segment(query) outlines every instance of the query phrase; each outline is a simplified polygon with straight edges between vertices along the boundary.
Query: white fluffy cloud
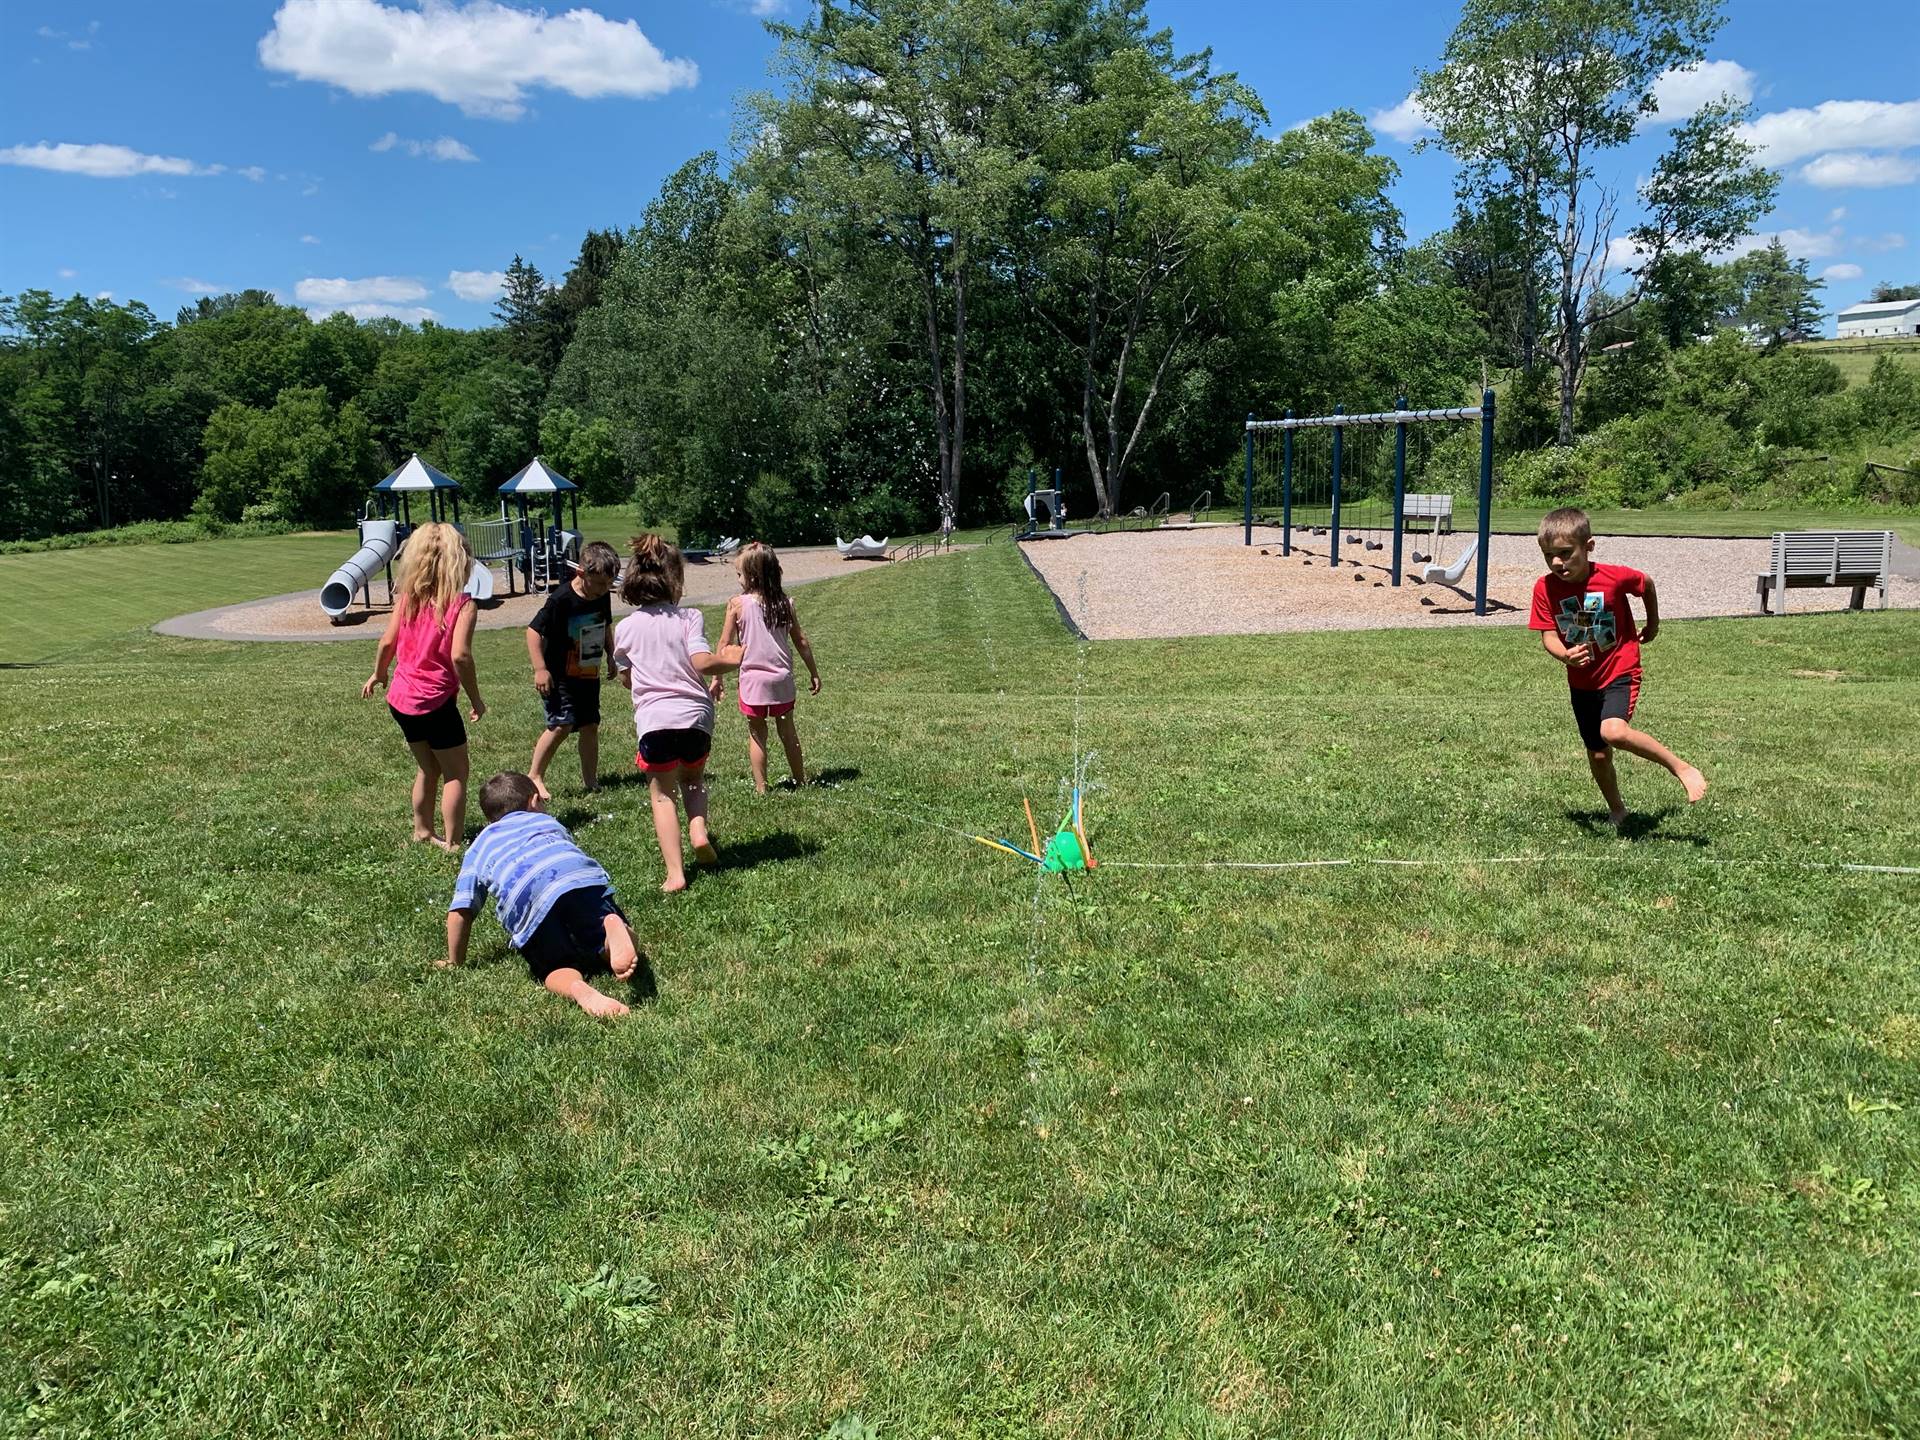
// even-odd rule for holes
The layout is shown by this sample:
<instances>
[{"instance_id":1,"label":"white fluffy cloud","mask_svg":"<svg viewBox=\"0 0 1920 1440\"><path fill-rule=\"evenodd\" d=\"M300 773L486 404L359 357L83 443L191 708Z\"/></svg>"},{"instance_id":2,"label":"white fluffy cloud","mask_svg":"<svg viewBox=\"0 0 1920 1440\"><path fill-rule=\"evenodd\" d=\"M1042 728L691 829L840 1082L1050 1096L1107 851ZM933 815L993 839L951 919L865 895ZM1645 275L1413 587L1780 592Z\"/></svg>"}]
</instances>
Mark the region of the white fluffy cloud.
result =
<instances>
[{"instance_id":1,"label":"white fluffy cloud","mask_svg":"<svg viewBox=\"0 0 1920 1440\"><path fill-rule=\"evenodd\" d=\"M1907 185L1920 178L1920 160L1896 154L1873 154L1855 151L1844 151L1819 155L1799 170L1799 178L1819 188L1880 188Z\"/></svg>"},{"instance_id":2,"label":"white fluffy cloud","mask_svg":"<svg viewBox=\"0 0 1920 1440\"><path fill-rule=\"evenodd\" d=\"M69 267L60 267L57 272L59 278L66 279L76 278L78 271Z\"/></svg>"},{"instance_id":3,"label":"white fluffy cloud","mask_svg":"<svg viewBox=\"0 0 1920 1440\"><path fill-rule=\"evenodd\" d=\"M1752 71L1734 61L1714 60L1665 72L1654 82L1653 93L1661 122L1674 122L1684 119L1712 101L1728 95L1744 105L1754 94L1756 76Z\"/></svg>"},{"instance_id":4,"label":"white fluffy cloud","mask_svg":"<svg viewBox=\"0 0 1920 1440\"><path fill-rule=\"evenodd\" d=\"M1920 100L1901 102L1828 100L1813 108L1799 108L1764 114L1743 128L1743 137L1760 147L1763 162L1776 168L1810 156L1838 150L1899 149L1920 144Z\"/></svg>"},{"instance_id":5,"label":"white fluffy cloud","mask_svg":"<svg viewBox=\"0 0 1920 1440\"><path fill-rule=\"evenodd\" d=\"M235 173L252 182L257 183L263 182L268 173L265 168L257 165L253 165L240 168Z\"/></svg>"},{"instance_id":6,"label":"white fluffy cloud","mask_svg":"<svg viewBox=\"0 0 1920 1440\"><path fill-rule=\"evenodd\" d=\"M697 83L698 67L687 59L668 59L632 20L615 21L583 7L556 16L513 8L493 0L429 0L418 10L380 4L378 0L284 0L257 51L266 68L370 97L417 90L471 113L509 120L523 115L527 90L550 87L584 99L604 96L653 97Z\"/></svg>"},{"instance_id":7,"label":"white fluffy cloud","mask_svg":"<svg viewBox=\"0 0 1920 1440\"><path fill-rule=\"evenodd\" d=\"M343 308L352 313L352 307L364 304L401 305L425 299L429 289L418 280L406 277L374 276L357 279L308 277L297 282L294 293L298 303L312 307L324 307L325 312Z\"/></svg>"},{"instance_id":8,"label":"white fluffy cloud","mask_svg":"<svg viewBox=\"0 0 1920 1440\"><path fill-rule=\"evenodd\" d=\"M1856 238L1849 242L1842 228L1837 224L1824 231L1789 228L1745 236L1712 257L1716 262L1725 262L1766 248L1777 239L1790 256L1797 259L1823 258L1837 253L1844 243L1871 246L1872 242ZM1622 271L1636 268L1644 261L1645 253L1630 237L1614 236L1609 243L1605 264L1608 271Z\"/></svg>"},{"instance_id":9,"label":"white fluffy cloud","mask_svg":"<svg viewBox=\"0 0 1920 1440\"><path fill-rule=\"evenodd\" d=\"M1372 128L1404 143L1411 143L1433 129L1430 118L1419 104L1415 95L1410 93L1405 99L1390 109L1373 111L1370 117Z\"/></svg>"},{"instance_id":10,"label":"white fluffy cloud","mask_svg":"<svg viewBox=\"0 0 1920 1440\"><path fill-rule=\"evenodd\" d=\"M125 146L110 144L43 143L32 145L18 145L0 149L0 163L101 178L126 178L143 175L185 175L217 173L220 167L200 167L185 158L142 153Z\"/></svg>"},{"instance_id":11,"label":"white fluffy cloud","mask_svg":"<svg viewBox=\"0 0 1920 1440\"><path fill-rule=\"evenodd\" d=\"M438 161L476 162L479 158L471 149L455 138L443 136L433 140L408 139L398 136L396 132L389 131L370 145L370 150L381 153L398 149L415 158L425 157Z\"/></svg>"},{"instance_id":12,"label":"white fluffy cloud","mask_svg":"<svg viewBox=\"0 0 1920 1440\"><path fill-rule=\"evenodd\" d=\"M446 286L460 299L472 302L493 300L500 294L506 282L506 275L504 271L454 270L449 273Z\"/></svg>"},{"instance_id":13,"label":"white fluffy cloud","mask_svg":"<svg viewBox=\"0 0 1920 1440\"><path fill-rule=\"evenodd\" d=\"M312 305L307 307L309 315L316 320L322 320L335 313L344 313L359 321L379 318L390 318L413 324L441 320L439 313L428 307L395 305L375 302L358 302L346 304Z\"/></svg>"},{"instance_id":14,"label":"white fluffy cloud","mask_svg":"<svg viewBox=\"0 0 1920 1440\"><path fill-rule=\"evenodd\" d=\"M318 245L321 243L320 238L312 234L303 234L299 237L300 243L307 245Z\"/></svg>"},{"instance_id":15,"label":"white fluffy cloud","mask_svg":"<svg viewBox=\"0 0 1920 1440\"><path fill-rule=\"evenodd\" d=\"M163 279L162 283L190 294L201 294L212 295L225 293L228 287L192 277L172 277Z\"/></svg>"},{"instance_id":16,"label":"white fluffy cloud","mask_svg":"<svg viewBox=\"0 0 1920 1440\"><path fill-rule=\"evenodd\" d=\"M1829 265L1820 272L1820 278L1824 280L1851 281L1861 279L1864 273L1861 266L1849 262Z\"/></svg>"}]
</instances>

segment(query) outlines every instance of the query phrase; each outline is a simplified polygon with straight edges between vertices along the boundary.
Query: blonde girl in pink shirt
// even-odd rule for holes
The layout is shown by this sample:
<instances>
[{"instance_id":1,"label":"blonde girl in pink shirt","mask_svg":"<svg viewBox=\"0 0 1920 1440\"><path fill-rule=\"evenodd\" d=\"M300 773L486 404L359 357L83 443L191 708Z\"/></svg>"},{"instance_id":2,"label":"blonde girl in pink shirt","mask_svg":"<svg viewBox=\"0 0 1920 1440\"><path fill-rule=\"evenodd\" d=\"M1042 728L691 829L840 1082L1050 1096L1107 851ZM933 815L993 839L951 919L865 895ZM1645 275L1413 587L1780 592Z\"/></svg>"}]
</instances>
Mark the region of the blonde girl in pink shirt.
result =
<instances>
[{"instance_id":1,"label":"blonde girl in pink shirt","mask_svg":"<svg viewBox=\"0 0 1920 1440\"><path fill-rule=\"evenodd\" d=\"M457 701L463 687L470 702L469 716L476 724L487 709L480 696L471 643L477 613L464 591L474 561L465 537L451 525L431 522L415 529L400 550L395 607L380 641L372 673L361 688L364 699L387 686L389 708L415 758L417 769L412 788L413 838L453 852L463 843L469 764L466 733ZM439 788L443 834L435 835L433 798Z\"/></svg>"},{"instance_id":2,"label":"blonde girl in pink shirt","mask_svg":"<svg viewBox=\"0 0 1920 1440\"><path fill-rule=\"evenodd\" d=\"M743 592L729 601L721 638L722 647L738 642L744 651L738 678L738 708L748 721L750 770L757 793L766 793L768 786L767 720L775 722L795 788L806 784L804 758L792 715L797 697L792 651L797 648L810 674L810 694L818 694L822 683L808 640L798 624L792 602L784 591L780 564L773 548L756 541L741 552L737 563Z\"/></svg>"},{"instance_id":3,"label":"blonde girl in pink shirt","mask_svg":"<svg viewBox=\"0 0 1920 1440\"><path fill-rule=\"evenodd\" d=\"M710 751L715 712L709 679L740 665L741 646L723 646L716 654L707 643L700 610L678 605L684 586L684 560L677 548L652 534L635 537L621 585L622 598L636 609L616 625L611 650L617 676L632 694L637 742L636 766L647 775L653 822L667 873L662 890L670 894L686 889L678 809L684 804L688 837L697 860L710 866L719 860L708 825L705 769Z\"/></svg>"}]
</instances>

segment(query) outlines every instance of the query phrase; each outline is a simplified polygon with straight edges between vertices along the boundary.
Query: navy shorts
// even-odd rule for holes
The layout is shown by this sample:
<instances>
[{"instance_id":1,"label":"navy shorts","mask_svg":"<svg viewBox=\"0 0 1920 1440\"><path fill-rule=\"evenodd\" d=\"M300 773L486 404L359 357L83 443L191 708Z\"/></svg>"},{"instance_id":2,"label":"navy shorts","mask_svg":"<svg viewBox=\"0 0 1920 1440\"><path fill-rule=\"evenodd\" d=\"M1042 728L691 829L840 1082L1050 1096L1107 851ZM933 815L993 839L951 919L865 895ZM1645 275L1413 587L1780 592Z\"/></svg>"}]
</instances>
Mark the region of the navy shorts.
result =
<instances>
[{"instance_id":1,"label":"navy shorts","mask_svg":"<svg viewBox=\"0 0 1920 1440\"><path fill-rule=\"evenodd\" d=\"M639 737L636 765L642 771L648 773L666 773L681 769L695 775L705 767L711 750L711 733L697 728L650 730Z\"/></svg>"},{"instance_id":2,"label":"navy shorts","mask_svg":"<svg viewBox=\"0 0 1920 1440\"><path fill-rule=\"evenodd\" d=\"M409 744L424 743L436 752L464 747L468 742L456 695L434 710L420 716L403 712L389 704L389 709Z\"/></svg>"},{"instance_id":3,"label":"navy shorts","mask_svg":"<svg viewBox=\"0 0 1920 1440\"><path fill-rule=\"evenodd\" d=\"M1630 720L1636 707L1641 685L1641 671L1635 669L1617 677L1600 690L1570 688L1571 703L1582 739L1588 750L1596 752L1611 749L1600 731L1604 719Z\"/></svg>"},{"instance_id":4,"label":"navy shorts","mask_svg":"<svg viewBox=\"0 0 1920 1440\"><path fill-rule=\"evenodd\" d=\"M521 949L533 979L541 983L556 969L573 968L585 975L610 972L610 964L602 953L605 947L604 918L612 914L627 919L609 890L585 888L566 892L557 899Z\"/></svg>"},{"instance_id":5,"label":"navy shorts","mask_svg":"<svg viewBox=\"0 0 1920 1440\"><path fill-rule=\"evenodd\" d=\"M600 695L602 682L555 675L543 700L547 729L570 728L574 729L598 726L601 720Z\"/></svg>"}]
</instances>

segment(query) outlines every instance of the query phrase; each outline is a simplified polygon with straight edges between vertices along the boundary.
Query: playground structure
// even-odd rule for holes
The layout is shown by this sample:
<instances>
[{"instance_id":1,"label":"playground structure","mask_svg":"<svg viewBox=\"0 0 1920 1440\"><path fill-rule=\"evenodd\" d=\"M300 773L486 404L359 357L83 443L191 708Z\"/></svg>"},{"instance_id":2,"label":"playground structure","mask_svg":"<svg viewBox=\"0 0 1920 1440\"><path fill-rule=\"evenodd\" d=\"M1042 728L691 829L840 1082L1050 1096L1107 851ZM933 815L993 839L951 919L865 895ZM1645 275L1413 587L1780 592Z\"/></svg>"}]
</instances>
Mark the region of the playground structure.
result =
<instances>
[{"instance_id":1,"label":"playground structure","mask_svg":"<svg viewBox=\"0 0 1920 1440\"><path fill-rule=\"evenodd\" d=\"M1281 527L1281 555L1292 555L1296 529L1327 538L1328 568L1339 569L1344 541L1351 565L1364 565L1370 552L1380 552L1395 588L1403 582L1407 525L1430 526L1427 552L1413 552L1417 581L1455 585L1477 558L1474 592L1475 615L1486 614L1495 400L1489 389L1478 406L1411 411L1402 397L1395 411L1347 415L1340 406L1330 415L1246 421L1243 494L1244 545L1252 546L1255 521ZM1481 424L1476 538L1448 564L1441 560L1442 538L1453 531L1454 497L1445 492L1408 493L1409 475L1426 480L1437 425L1477 420Z\"/></svg>"},{"instance_id":2,"label":"playground structure","mask_svg":"<svg viewBox=\"0 0 1920 1440\"><path fill-rule=\"evenodd\" d=\"M551 589L564 581L567 564L579 556L577 487L536 458L500 487L500 513L496 519L463 523L460 517L460 483L415 455L375 485L359 525L359 549L332 574L320 591L320 605L330 621L340 624L357 596L372 610L372 580L384 574L387 605L394 599L392 559L414 527L410 505L420 496L431 521L452 523L466 534L476 559L465 592L477 600L492 600L497 590L492 566L505 562L508 596L516 593L516 568L530 593ZM541 499L551 500L551 523L534 511ZM571 498L573 527L563 527L563 504Z\"/></svg>"}]
</instances>

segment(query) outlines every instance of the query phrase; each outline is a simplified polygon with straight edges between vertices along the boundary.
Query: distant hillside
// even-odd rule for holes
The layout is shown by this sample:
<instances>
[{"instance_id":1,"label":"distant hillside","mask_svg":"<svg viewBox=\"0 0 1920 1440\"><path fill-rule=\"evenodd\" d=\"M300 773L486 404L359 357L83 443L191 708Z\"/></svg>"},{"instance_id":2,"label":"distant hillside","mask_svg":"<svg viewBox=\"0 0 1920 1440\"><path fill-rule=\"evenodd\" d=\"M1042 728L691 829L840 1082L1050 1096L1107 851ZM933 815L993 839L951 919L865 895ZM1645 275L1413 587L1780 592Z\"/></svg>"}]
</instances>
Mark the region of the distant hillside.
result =
<instances>
[{"instance_id":1,"label":"distant hillside","mask_svg":"<svg viewBox=\"0 0 1920 1440\"><path fill-rule=\"evenodd\" d=\"M1890 337L1883 339L1828 339L1800 342L1800 347L1829 360L1841 370L1850 386L1866 380L1878 356L1892 353L1901 363L1920 369L1920 337Z\"/></svg>"}]
</instances>

